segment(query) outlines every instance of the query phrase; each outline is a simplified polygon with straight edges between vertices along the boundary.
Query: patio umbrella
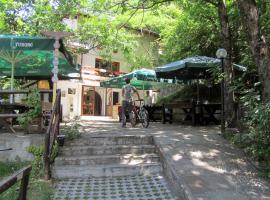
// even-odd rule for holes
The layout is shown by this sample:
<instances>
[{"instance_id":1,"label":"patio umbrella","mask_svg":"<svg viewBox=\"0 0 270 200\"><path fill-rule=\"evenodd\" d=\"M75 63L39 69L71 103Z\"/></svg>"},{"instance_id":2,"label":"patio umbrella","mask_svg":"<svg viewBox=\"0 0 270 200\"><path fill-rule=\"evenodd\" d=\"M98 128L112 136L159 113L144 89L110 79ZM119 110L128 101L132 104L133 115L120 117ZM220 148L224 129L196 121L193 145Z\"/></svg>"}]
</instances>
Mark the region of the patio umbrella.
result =
<instances>
[{"instance_id":1,"label":"patio umbrella","mask_svg":"<svg viewBox=\"0 0 270 200\"><path fill-rule=\"evenodd\" d=\"M190 57L185 59L174 62L161 66L160 66L155 69L157 77L158 78L163 78L174 79L176 78L180 80L204 79L210 78L211 74L208 70L215 67L220 67L222 62L218 59L204 56L193 56L195 57ZM239 71L246 71L246 68L240 65L234 64L233 65L234 69L238 70Z\"/></svg>"},{"instance_id":2,"label":"patio umbrella","mask_svg":"<svg viewBox=\"0 0 270 200\"><path fill-rule=\"evenodd\" d=\"M122 88L126 83L124 78L122 77L116 77L103 81L101 81L100 85L101 87L110 88ZM138 89L138 90L142 90L144 89L149 90L151 89L159 83L151 81L146 81L134 79L131 80L131 85L132 85Z\"/></svg>"},{"instance_id":3,"label":"patio umbrella","mask_svg":"<svg viewBox=\"0 0 270 200\"><path fill-rule=\"evenodd\" d=\"M125 83L125 79L127 78L131 79L131 85L132 85L138 89L141 90L145 90L143 89L149 90L153 88L153 87L159 83L153 81L158 80L156 79L156 75L154 70L146 69L143 68L143 69L136 70L127 74L117 77L106 80L101 82L101 87L114 88L122 88Z\"/></svg>"},{"instance_id":4,"label":"patio umbrella","mask_svg":"<svg viewBox=\"0 0 270 200\"><path fill-rule=\"evenodd\" d=\"M196 56L192 57L189 57L185 59L174 62L158 67L155 69L157 77L158 78L163 78L185 80L190 80L197 79L197 101L199 97L199 79L207 79L211 77L211 73L209 70L212 68L221 66L221 62L220 59L213 58L204 56ZM234 69L238 70L239 71L246 71L246 67L240 65L234 64L233 65Z\"/></svg>"},{"instance_id":5,"label":"patio umbrella","mask_svg":"<svg viewBox=\"0 0 270 200\"><path fill-rule=\"evenodd\" d=\"M49 79L52 75L53 63L52 65L53 57L54 44L55 40L54 39L39 37L24 36L20 36L0 35L0 76L4 76L11 77L11 89L13 89L14 77L20 78L33 79ZM61 40L61 42L59 57L59 78L67 78L69 74L74 73L79 73L75 66L71 61L71 57L65 49L65 48Z\"/></svg>"}]
</instances>

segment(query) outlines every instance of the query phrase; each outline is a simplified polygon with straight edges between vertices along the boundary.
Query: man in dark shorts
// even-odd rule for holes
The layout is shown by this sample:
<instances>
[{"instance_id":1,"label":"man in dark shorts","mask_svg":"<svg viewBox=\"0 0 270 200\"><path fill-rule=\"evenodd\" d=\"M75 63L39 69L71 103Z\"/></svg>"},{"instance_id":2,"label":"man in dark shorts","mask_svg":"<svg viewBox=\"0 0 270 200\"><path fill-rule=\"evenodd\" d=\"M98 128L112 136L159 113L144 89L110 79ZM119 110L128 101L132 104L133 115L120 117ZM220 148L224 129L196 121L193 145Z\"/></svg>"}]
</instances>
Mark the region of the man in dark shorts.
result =
<instances>
[{"instance_id":1,"label":"man in dark shorts","mask_svg":"<svg viewBox=\"0 0 270 200\"><path fill-rule=\"evenodd\" d=\"M122 88L122 127L126 127L126 111L128 111L129 115L129 119L131 119L132 103L132 99L133 93L136 93L138 97L139 100L140 98L139 94L135 87L130 84L130 79L126 78L128 79L125 79L126 85L125 84Z\"/></svg>"}]
</instances>

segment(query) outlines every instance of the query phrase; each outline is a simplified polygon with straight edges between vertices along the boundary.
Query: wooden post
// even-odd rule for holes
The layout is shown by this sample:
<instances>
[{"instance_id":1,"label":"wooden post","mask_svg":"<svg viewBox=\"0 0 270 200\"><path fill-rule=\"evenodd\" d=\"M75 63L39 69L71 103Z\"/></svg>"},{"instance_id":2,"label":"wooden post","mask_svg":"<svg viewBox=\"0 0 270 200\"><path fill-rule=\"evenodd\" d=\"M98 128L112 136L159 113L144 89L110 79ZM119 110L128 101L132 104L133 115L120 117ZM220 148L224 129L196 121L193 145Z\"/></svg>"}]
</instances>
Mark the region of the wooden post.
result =
<instances>
[{"instance_id":1,"label":"wooden post","mask_svg":"<svg viewBox=\"0 0 270 200\"><path fill-rule=\"evenodd\" d=\"M29 174L28 174L24 176L21 182L19 197L18 199L21 200L26 200L27 193L27 189L29 181Z\"/></svg>"},{"instance_id":2,"label":"wooden post","mask_svg":"<svg viewBox=\"0 0 270 200\"><path fill-rule=\"evenodd\" d=\"M165 104L163 104L162 107L162 123L165 124L166 122L166 117Z\"/></svg>"},{"instance_id":3,"label":"wooden post","mask_svg":"<svg viewBox=\"0 0 270 200\"><path fill-rule=\"evenodd\" d=\"M48 180L50 179L50 154L49 156L50 152L49 154L50 149L49 151L50 147L50 131L48 134L48 131L45 135L45 145L44 160L44 167L45 179ZM50 126L49 127L50 129Z\"/></svg>"}]
</instances>

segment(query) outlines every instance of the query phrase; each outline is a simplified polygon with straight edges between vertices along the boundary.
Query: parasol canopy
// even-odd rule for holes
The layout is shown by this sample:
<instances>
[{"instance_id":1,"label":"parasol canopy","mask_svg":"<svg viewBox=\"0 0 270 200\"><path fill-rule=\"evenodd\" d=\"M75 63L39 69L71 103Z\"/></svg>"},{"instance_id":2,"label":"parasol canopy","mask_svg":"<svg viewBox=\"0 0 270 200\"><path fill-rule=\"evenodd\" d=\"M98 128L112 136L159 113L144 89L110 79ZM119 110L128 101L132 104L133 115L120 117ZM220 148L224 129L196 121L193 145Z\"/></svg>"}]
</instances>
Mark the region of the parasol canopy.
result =
<instances>
[{"instance_id":1,"label":"parasol canopy","mask_svg":"<svg viewBox=\"0 0 270 200\"><path fill-rule=\"evenodd\" d=\"M52 75L54 53L53 55L55 39L39 37L26 36L22 36L0 35L0 77L2 76L11 77L11 79L17 78L36 79L34 80L45 79L50 79ZM58 66L59 70L59 78L62 79L68 78L70 74L79 73L72 61L71 57L65 48L62 41L60 41L59 64Z\"/></svg>"},{"instance_id":2,"label":"parasol canopy","mask_svg":"<svg viewBox=\"0 0 270 200\"><path fill-rule=\"evenodd\" d=\"M113 78L103 81L100 83L101 87L112 88L122 88L126 83L125 84L125 79L127 78L131 79L131 85L132 85L138 89L141 90L149 90L158 85L160 83L155 82L156 78L156 74L154 70L146 69L143 68L143 69L136 70L127 74L117 77Z\"/></svg>"},{"instance_id":3,"label":"parasol canopy","mask_svg":"<svg viewBox=\"0 0 270 200\"><path fill-rule=\"evenodd\" d=\"M185 59L174 62L161 66L160 66L155 69L157 77L157 78L161 78L174 79L176 78L180 80L203 79L210 78L211 74L209 70L210 69L216 67L220 67L221 63L220 59L213 58L204 56L196 56L192 57L189 57ZM239 71L246 71L246 67L240 65L234 64L233 65L234 69L238 70Z\"/></svg>"}]
</instances>

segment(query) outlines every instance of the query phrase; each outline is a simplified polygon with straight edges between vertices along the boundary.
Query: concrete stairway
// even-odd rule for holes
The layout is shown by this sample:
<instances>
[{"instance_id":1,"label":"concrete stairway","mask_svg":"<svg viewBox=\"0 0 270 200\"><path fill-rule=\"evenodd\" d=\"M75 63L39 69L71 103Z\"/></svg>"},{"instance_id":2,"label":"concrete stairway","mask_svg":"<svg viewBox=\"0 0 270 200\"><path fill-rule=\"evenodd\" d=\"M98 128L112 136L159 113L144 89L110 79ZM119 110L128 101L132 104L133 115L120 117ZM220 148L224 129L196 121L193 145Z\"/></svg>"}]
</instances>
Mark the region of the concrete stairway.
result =
<instances>
[{"instance_id":1,"label":"concrete stairway","mask_svg":"<svg viewBox=\"0 0 270 200\"><path fill-rule=\"evenodd\" d=\"M160 162L160 158L156 153L156 148L154 144L152 136L134 136L130 135L124 136L120 136L98 136L79 139L65 144L65 146L60 149L59 155L56 159L52 169L52 173L53 177L59 179L63 178L90 177L103 177L135 175L150 174L160 173L162 169Z\"/></svg>"}]
</instances>

